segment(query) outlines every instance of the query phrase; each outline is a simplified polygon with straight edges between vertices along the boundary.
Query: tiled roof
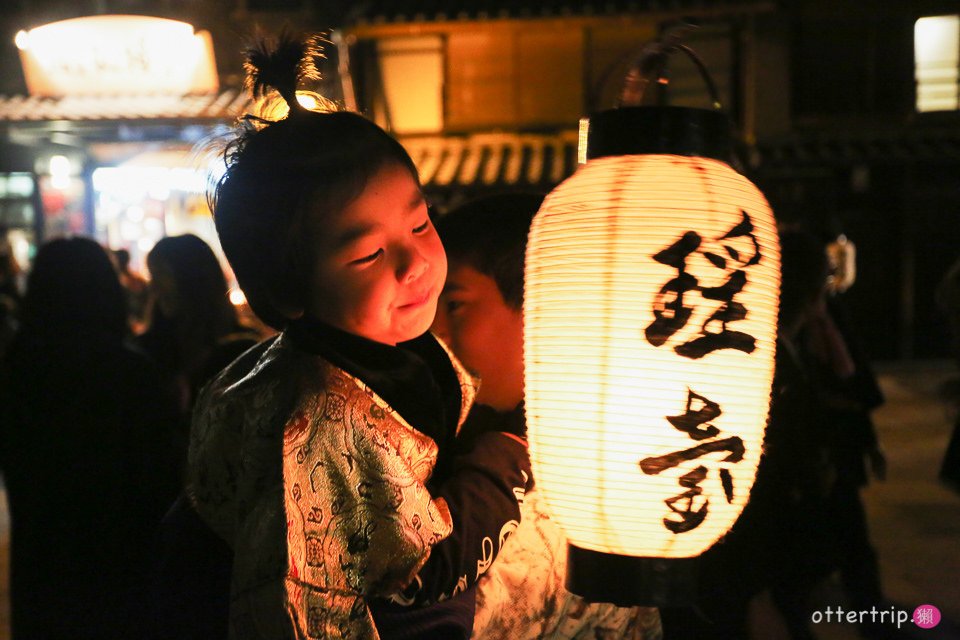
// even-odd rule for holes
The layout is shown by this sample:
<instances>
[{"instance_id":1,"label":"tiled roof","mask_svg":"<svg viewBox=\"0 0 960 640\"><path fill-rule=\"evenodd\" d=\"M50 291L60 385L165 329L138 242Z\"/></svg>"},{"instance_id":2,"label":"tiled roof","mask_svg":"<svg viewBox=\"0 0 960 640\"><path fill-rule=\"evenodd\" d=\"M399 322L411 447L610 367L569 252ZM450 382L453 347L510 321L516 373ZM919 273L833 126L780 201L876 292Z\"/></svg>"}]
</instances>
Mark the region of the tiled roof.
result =
<instances>
[{"instance_id":1,"label":"tiled roof","mask_svg":"<svg viewBox=\"0 0 960 640\"><path fill-rule=\"evenodd\" d=\"M646 13L683 13L695 15L699 13L723 11L751 11L760 6L770 5L770 0L544 0L461 0L453 3L448 0L385 0L358 2L347 16L348 21L356 24L441 21L452 20L482 20L486 19L615 15Z\"/></svg>"},{"instance_id":2,"label":"tiled roof","mask_svg":"<svg viewBox=\"0 0 960 640\"><path fill-rule=\"evenodd\" d=\"M177 96L164 95L44 98L29 96L16 96L0 97L0 122L89 121L115 121L159 119L228 120L244 113L249 102L247 94L234 90L227 90L218 94Z\"/></svg>"},{"instance_id":3,"label":"tiled roof","mask_svg":"<svg viewBox=\"0 0 960 640\"><path fill-rule=\"evenodd\" d=\"M770 169L817 165L847 165L863 163L879 164L932 161L960 161L960 128L904 131L880 135L850 133L834 134L823 133L758 144L749 163L755 168Z\"/></svg>"},{"instance_id":4,"label":"tiled roof","mask_svg":"<svg viewBox=\"0 0 960 640\"><path fill-rule=\"evenodd\" d=\"M491 133L466 136L408 137L400 139L418 167L421 180L425 187L435 189L473 187L511 187L550 188L572 174L577 164L577 131L555 134Z\"/></svg>"}]
</instances>

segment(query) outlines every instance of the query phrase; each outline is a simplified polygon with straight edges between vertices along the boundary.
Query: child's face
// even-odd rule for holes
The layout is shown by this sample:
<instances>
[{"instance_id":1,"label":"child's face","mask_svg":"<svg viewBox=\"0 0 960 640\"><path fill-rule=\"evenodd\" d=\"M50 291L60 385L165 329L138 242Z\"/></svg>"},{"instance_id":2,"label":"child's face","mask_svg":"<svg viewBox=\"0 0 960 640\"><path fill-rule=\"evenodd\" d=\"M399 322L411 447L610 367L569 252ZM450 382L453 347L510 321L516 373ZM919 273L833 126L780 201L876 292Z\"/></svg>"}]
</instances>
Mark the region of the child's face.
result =
<instances>
[{"instance_id":1,"label":"child's face","mask_svg":"<svg viewBox=\"0 0 960 640\"><path fill-rule=\"evenodd\" d=\"M312 295L305 310L309 315L345 331L376 341L392 345L415 338L425 332L431 324L446 273L446 258L442 245L428 216L426 204L417 183L406 168L390 163L373 176L361 194L343 209L322 222L324 231L317 247Z\"/></svg>"},{"instance_id":2,"label":"child's face","mask_svg":"<svg viewBox=\"0 0 960 640\"><path fill-rule=\"evenodd\" d=\"M494 279L465 264L453 263L443 291L436 326L450 344L451 348L467 369L482 379L476 402L507 412L515 407L523 400L523 332L522 311L511 307L505 302Z\"/></svg>"}]
</instances>

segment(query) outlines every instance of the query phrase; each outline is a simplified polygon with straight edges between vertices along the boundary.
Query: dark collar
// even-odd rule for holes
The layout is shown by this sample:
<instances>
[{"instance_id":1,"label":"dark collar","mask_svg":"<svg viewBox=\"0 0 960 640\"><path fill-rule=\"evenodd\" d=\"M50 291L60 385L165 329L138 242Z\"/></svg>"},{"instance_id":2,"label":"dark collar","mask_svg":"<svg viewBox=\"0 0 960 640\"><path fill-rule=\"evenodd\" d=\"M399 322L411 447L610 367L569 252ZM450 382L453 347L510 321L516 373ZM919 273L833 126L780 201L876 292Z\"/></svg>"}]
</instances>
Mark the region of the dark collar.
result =
<instances>
[{"instance_id":1,"label":"dark collar","mask_svg":"<svg viewBox=\"0 0 960 640\"><path fill-rule=\"evenodd\" d=\"M392 346L346 332L314 319L302 318L290 323L286 331L296 348L320 356L362 381L395 410L414 428L434 439L441 449L455 437L461 406L461 393L459 381L446 352L433 335L427 332L409 341Z\"/></svg>"}]
</instances>

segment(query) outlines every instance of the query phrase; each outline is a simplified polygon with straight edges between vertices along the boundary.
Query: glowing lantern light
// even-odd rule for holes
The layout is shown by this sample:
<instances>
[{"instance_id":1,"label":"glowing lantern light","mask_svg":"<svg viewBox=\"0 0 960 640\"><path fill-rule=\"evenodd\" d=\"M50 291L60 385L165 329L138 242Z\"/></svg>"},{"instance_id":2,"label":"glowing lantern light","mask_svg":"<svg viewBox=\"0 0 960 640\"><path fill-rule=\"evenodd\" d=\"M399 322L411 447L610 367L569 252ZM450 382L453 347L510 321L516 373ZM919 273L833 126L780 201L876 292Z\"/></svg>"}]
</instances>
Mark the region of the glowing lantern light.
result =
<instances>
[{"instance_id":1,"label":"glowing lantern light","mask_svg":"<svg viewBox=\"0 0 960 640\"><path fill-rule=\"evenodd\" d=\"M676 107L632 107L603 112L589 119L586 164L548 195L531 228L527 249L525 300L525 402L534 475L552 513L571 541L571 564L585 552L649 558L689 558L701 554L729 530L747 502L760 457L772 383L779 284L779 248L773 215L760 190L722 161L728 150L727 120L720 112Z\"/></svg>"},{"instance_id":2,"label":"glowing lantern light","mask_svg":"<svg viewBox=\"0 0 960 640\"><path fill-rule=\"evenodd\" d=\"M230 288L229 295L229 299L231 303L235 306L239 307L247 304L247 299L245 295L242 290L238 287Z\"/></svg>"}]
</instances>

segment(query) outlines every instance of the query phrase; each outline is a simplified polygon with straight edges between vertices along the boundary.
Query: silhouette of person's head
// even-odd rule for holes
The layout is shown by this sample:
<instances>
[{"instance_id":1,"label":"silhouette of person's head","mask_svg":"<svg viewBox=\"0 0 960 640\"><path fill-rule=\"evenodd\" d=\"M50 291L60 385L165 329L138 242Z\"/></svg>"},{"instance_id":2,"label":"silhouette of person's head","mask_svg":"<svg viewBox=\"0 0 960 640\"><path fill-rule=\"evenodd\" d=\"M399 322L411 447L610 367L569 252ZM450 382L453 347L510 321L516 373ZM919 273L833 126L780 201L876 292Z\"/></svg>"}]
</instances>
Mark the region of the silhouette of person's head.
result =
<instances>
[{"instance_id":1,"label":"silhouette of person's head","mask_svg":"<svg viewBox=\"0 0 960 640\"><path fill-rule=\"evenodd\" d=\"M155 303L150 323L151 331L166 334L178 344L179 355L176 359L179 363L175 368L190 367L189 363L199 358L219 339L235 330L237 326L237 314L229 299L227 282L223 270L212 249L200 238L191 234L162 238L148 254L147 261Z\"/></svg>"},{"instance_id":2,"label":"silhouette of person's head","mask_svg":"<svg viewBox=\"0 0 960 640\"><path fill-rule=\"evenodd\" d=\"M162 238L148 254L147 260L157 304L164 315L170 318L192 322L202 318L219 325L226 324L232 326L235 320L235 312L229 302L227 282L221 266L211 248L200 238L191 234Z\"/></svg>"},{"instance_id":3,"label":"silhouette of person's head","mask_svg":"<svg viewBox=\"0 0 960 640\"><path fill-rule=\"evenodd\" d=\"M129 251L126 249L121 248L113 251L113 254L120 272L124 273L128 271L131 257Z\"/></svg>"},{"instance_id":4,"label":"silhouette of person's head","mask_svg":"<svg viewBox=\"0 0 960 640\"><path fill-rule=\"evenodd\" d=\"M92 337L123 338L127 332L126 304L117 273L105 249L91 239L80 237L52 240L40 248L27 282L27 290L22 306L21 331L26 334L40 335L61 339Z\"/></svg>"}]
</instances>

